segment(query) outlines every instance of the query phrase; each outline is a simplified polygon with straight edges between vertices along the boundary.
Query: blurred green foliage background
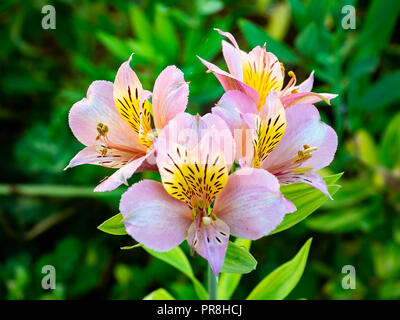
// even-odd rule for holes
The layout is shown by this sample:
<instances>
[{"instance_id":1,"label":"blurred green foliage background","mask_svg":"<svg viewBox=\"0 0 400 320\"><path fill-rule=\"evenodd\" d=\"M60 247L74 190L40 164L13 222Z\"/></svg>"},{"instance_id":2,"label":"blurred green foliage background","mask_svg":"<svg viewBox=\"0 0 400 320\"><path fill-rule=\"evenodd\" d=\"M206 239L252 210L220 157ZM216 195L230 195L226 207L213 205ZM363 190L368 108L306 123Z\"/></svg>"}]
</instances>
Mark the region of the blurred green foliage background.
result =
<instances>
[{"instance_id":1,"label":"blurred green foliage background","mask_svg":"<svg viewBox=\"0 0 400 320\"><path fill-rule=\"evenodd\" d=\"M289 298L326 299L400 299L400 90L400 46L399 1L301 0L277 1L273 0L117 1L32 0L22 1L3 0L0 4L0 52L1 74L0 137L2 153L0 171L0 299L73 299L88 298L141 299L155 288L164 287L180 300L196 298L189 280L166 264L153 258L141 249L122 251L119 247L135 243L128 236L114 237L101 232L95 227L118 212L119 197L126 187L104 194L94 194L93 187L112 170L89 165L62 171L69 161L82 147L68 128L67 115L72 104L84 97L90 82L100 79L113 81L119 65L134 51L133 65L145 88L151 89L158 73L167 65L174 64L181 68L190 84L189 112L205 114L223 93L215 77L206 74L196 54L225 68L221 52L221 36L212 29L216 27L234 34L242 49L248 50L266 42L268 50L274 52L289 70L294 70L299 81L305 80L311 71L315 70L317 92L339 93L332 106L318 105L323 119L335 128L339 136L339 147L335 161L327 173L344 171L341 189L331 201L303 222L289 230L253 243L252 252L259 262L257 270L245 276L233 298L242 298L269 272L292 257L310 235L314 238L307 267L302 279ZM57 289L46 291L41 288L41 267L47 264L55 265L57 273ZM342 266L355 265L357 276L357 290L344 290L341 286ZM50 3L56 8L56 30L43 30L41 8ZM348 3L356 8L356 29L343 30L341 8ZM206 268L205 261L197 257L190 261L200 279ZM144 177L138 173L131 179L131 183Z\"/></svg>"}]
</instances>

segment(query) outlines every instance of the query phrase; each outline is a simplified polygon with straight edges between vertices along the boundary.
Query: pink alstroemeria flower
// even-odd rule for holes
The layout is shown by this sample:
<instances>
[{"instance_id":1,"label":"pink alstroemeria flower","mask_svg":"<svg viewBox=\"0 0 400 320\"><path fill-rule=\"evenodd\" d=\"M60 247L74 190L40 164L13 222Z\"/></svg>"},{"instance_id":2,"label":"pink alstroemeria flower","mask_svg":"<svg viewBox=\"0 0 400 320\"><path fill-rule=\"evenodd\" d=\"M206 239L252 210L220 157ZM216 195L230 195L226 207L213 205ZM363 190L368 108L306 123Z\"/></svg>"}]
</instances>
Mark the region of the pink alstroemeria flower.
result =
<instances>
[{"instance_id":1,"label":"pink alstroemeria flower","mask_svg":"<svg viewBox=\"0 0 400 320\"><path fill-rule=\"evenodd\" d=\"M288 74L291 78L285 88L283 88L285 72L283 65L273 53L267 52L265 43L263 47L257 46L248 53L241 50L232 34L216 29L222 35L227 37L232 44L222 40L222 47L223 55L227 65L229 73L212 64L199 57L202 62L219 80L225 91L234 90L238 90L249 96L256 103L258 111L262 108L269 92L274 91L278 93L284 107L286 108L294 104L306 103L311 104L323 100L329 104L331 99L336 97L336 94L320 93L311 92L313 84L313 72L310 77L300 85L296 86L296 78L292 70Z\"/></svg>"},{"instance_id":2,"label":"pink alstroemeria flower","mask_svg":"<svg viewBox=\"0 0 400 320\"><path fill-rule=\"evenodd\" d=\"M74 104L69 113L69 125L76 138L86 147L77 154L70 162L67 168L83 164L94 164L112 168L119 168L116 172L96 187L94 191L110 191L122 184L127 184L127 180L137 171L150 170L157 170L154 158L153 142L167 123L178 114L185 111L189 93L188 84L184 80L183 73L174 66L169 66L163 70L156 80L153 93L143 89L142 85L137 76L130 66L131 55L129 60L123 63L118 70L114 83L107 81L94 81L90 86L87 92L87 97ZM151 104L148 100L151 96L155 130L152 129L151 118Z\"/></svg>"},{"instance_id":3,"label":"pink alstroemeria flower","mask_svg":"<svg viewBox=\"0 0 400 320\"><path fill-rule=\"evenodd\" d=\"M336 133L331 127L321 121L318 110L312 104L297 104L285 109L277 94L273 91L269 94L264 105L259 113L253 100L238 90L232 90L225 93L216 106L212 109L212 113L221 117L229 126L238 146L236 156L242 166L245 166L264 169L273 174L277 177L281 185L304 182L320 190L325 194L330 196L325 182L316 171L329 165L333 159L337 148L338 140Z\"/></svg>"},{"instance_id":4,"label":"pink alstroemeria flower","mask_svg":"<svg viewBox=\"0 0 400 320\"><path fill-rule=\"evenodd\" d=\"M179 115L170 122L157 139L157 162L163 183L148 180L144 180L131 186L122 196L120 206L127 232L137 241L149 248L158 251L168 251L179 245L186 238L193 252L195 251L208 260L213 271L217 275L220 271L224 261L230 234L242 238L254 240L268 234L280 224L286 214L296 210L295 206L280 193L278 180L265 170L255 169L250 172L240 169L228 177L233 158L234 144L231 133L225 122L217 116L209 114L202 117L183 114Z\"/></svg>"}]
</instances>

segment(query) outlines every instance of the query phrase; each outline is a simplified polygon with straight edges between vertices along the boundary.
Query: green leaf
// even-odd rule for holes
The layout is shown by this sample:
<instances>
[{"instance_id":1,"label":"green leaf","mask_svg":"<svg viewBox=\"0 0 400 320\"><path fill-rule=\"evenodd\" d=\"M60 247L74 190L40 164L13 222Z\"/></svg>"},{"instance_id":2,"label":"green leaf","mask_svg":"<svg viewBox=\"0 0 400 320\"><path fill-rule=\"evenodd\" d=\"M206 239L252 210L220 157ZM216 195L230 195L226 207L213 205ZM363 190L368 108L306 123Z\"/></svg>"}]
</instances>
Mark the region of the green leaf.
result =
<instances>
[{"instance_id":1,"label":"green leaf","mask_svg":"<svg viewBox=\"0 0 400 320\"><path fill-rule=\"evenodd\" d=\"M257 262L255 258L250 254L246 247L229 241L225 259L224 264L221 270L222 273L236 273L243 274L248 273L252 271L256 268Z\"/></svg>"},{"instance_id":2,"label":"green leaf","mask_svg":"<svg viewBox=\"0 0 400 320\"><path fill-rule=\"evenodd\" d=\"M283 186L281 187L281 191L287 199L293 202L297 209L295 212L285 215L284 219L280 225L275 230L270 233L273 234L280 232L289 228L300 222L306 218L328 200L330 199L320 191L313 187L302 183L300 184L295 184ZM340 186L333 184L342 176L342 172L338 174L324 177L324 179L328 186L328 190L332 197L340 188Z\"/></svg>"},{"instance_id":3,"label":"green leaf","mask_svg":"<svg viewBox=\"0 0 400 320\"><path fill-rule=\"evenodd\" d=\"M194 275L193 271L189 262L186 256L180 247L177 247L167 252L158 252L145 247L143 247L148 253L161 260L169 264L183 273L191 279L193 283L196 292L199 298L204 300L208 299L208 294L201 283L197 279Z\"/></svg>"},{"instance_id":4,"label":"green leaf","mask_svg":"<svg viewBox=\"0 0 400 320\"><path fill-rule=\"evenodd\" d=\"M137 38L144 42L149 43L153 42L152 41L152 34L151 30L152 30L150 23L147 18L142 9L137 5L134 5L130 7L129 14L131 23L134 31Z\"/></svg>"},{"instance_id":5,"label":"green leaf","mask_svg":"<svg viewBox=\"0 0 400 320\"><path fill-rule=\"evenodd\" d=\"M126 60L127 60L132 52L132 49L125 41L105 32L99 30L96 34L97 39L112 53L115 57L125 61Z\"/></svg>"},{"instance_id":6,"label":"green leaf","mask_svg":"<svg viewBox=\"0 0 400 320\"><path fill-rule=\"evenodd\" d=\"M295 41L296 46L298 49L304 56L309 57L313 57L318 51L318 47L319 43L318 38L318 30L315 24L316 23L310 23L298 36Z\"/></svg>"},{"instance_id":7,"label":"green leaf","mask_svg":"<svg viewBox=\"0 0 400 320\"><path fill-rule=\"evenodd\" d=\"M368 13L366 18L362 25L362 30L360 35L358 38L358 47L359 49L354 59L357 60L378 54L387 47L387 43L389 42L397 21L400 8L400 1L385 1L384 6L380 0L372 0L367 12ZM385 23L381 25L376 22L379 21L385 21ZM374 42L370 40L374 38Z\"/></svg>"},{"instance_id":8,"label":"green leaf","mask_svg":"<svg viewBox=\"0 0 400 320\"><path fill-rule=\"evenodd\" d=\"M303 246L293 259L280 266L272 272L266 277L255 287L247 298L249 300L282 300L292 291L299 281L303 273L306 263L312 240L311 237Z\"/></svg>"},{"instance_id":9,"label":"green leaf","mask_svg":"<svg viewBox=\"0 0 400 320\"><path fill-rule=\"evenodd\" d=\"M287 0L290 5L291 9L291 13L293 17L294 22L299 30L300 30L306 26L308 22L307 17L307 9L305 3L300 0Z\"/></svg>"},{"instance_id":10,"label":"green leaf","mask_svg":"<svg viewBox=\"0 0 400 320\"><path fill-rule=\"evenodd\" d=\"M336 210L314 216L305 221L305 225L311 229L319 232L330 233L338 233L351 232L359 230L368 231L378 223L380 218L378 202L375 201L367 206L351 207L344 210Z\"/></svg>"},{"instance_id":11,"label":"green leaf","mask_svg":"<svg viewBox=\"0 0 400 320\"><path fill-rule=\"evenodd\" d=\"M225 4L221 1L217 0L202 0L204 1L199 1L197 2L198 12L202 15L209 15L214 14L223 9L224 5Z\"/></svg>"},{"instance_id":12,"label":"green leaf","mask_svg":"<svg viewBox=\"0 0 400 320\"><path fill-rule=\"evenodd\" d=\"M221 273L218 283L218 288L217 293L218 295L217 300L229 300L233 294L239 283L242 276L242 274L236 273ZM233 242L237 245L244 248L249 252L251 245L251 240L240 239L238 238Z\"/></svg>"},{"instance_id":13,"label":"green leaf","mask_svg":"<svg viewBox=\"0 0 400 320\"><path fill-rule=\"evenodd\" d=\"M186 256L180 247L177 247L167 252L161 252L155 251L145 247L143 247L145 251L146 251L155 257L169 264L180 271L186 275L190 278L194 276L193 271L189 262Z\"/></svg>"},{"instance_id":14,"label":"green leaf","mask_svg":"<svg viewBox=\"0 0 400 320\"><path fill-rule=\"evenodd\" d=\"M142 299L145 300L175 300L175 299L169 292L162 288L161 288L152 292Z\"/></svg>"},{"instance_id":15,"label":"green leaf","mask_svg":"<svg viewBox=\"0 0 400 320\"><path fill-rule=\"evenodd\" d=\"M175 27L170 18L169 9L165 6L160 3L156 5L155 13L155 17L154 34L156 39L155 44L159 50L159 52L163 52L172 61L176 61L178 56L179 46L178 38L175 29Z\"/></svg>"},{"instance_id":16,"label":"green leaf","mask_svg":"<svg viewBox=\"0 0 400 320\"><path fill-rule=\"evenodd\" d=\"M394 72L386 75L366 90L365 94L362 97L360 103L364 110L370 111L377 110L381 110L385 107L390 105L400 99L400 90L398 90L398 85L400 82L400 69Z\"/></svg>"},{"instance_id":17,"label":"green leaf","mask_svg":"<svg viewBox=\"0 0 400 320\"><path fill-rule=\"evenodd\" d=\"M267 50L272 52L281 60L288 63L299 63L299 59L297 55L293 52L291 48L280 42L274 39L270 36L262 29L256 25L246 20L242 19L239 22L239 26L250 46L254 47L258 45L262 46L266 42L267 46Z\"/></svg>"},{"instance_id":18,"label":"green leaf","mask_svg":"<svg viewBox=\"0 0 400 320\"><path fill-rule=\"evenodd\" d=\"M121 213L118 213L118 214L112 217L105 221L100 225L97 228L102 231L113 235L125 235L127 234L124 223L122 221L123 218Z\"/></svg>"},{"instance_id":19,"label":"green leaf","mask_svg":"<svg viewBox=\"0 0 400 320\"><path fill-rule=\"evenodd\" d=\"M381 163L385 165L387 168L391 168L400 167L400 113L398 113L391 121L385 131L382 140L380 148L380 157Z\"/></svg>"}]
</instances>

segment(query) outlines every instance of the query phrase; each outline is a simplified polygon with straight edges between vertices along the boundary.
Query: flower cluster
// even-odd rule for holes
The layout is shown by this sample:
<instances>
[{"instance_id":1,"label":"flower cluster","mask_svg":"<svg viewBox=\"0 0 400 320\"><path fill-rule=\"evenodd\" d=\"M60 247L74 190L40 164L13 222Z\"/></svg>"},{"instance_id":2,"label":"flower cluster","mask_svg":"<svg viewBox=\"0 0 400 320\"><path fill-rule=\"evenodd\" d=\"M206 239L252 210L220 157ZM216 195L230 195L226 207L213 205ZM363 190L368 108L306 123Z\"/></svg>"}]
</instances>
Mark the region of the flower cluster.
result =
<instances>
[{"instance_id":1,"label":"flower cluster","mask_svg":"<svg viewBox=\"0 0 400 320\"><path fill-rule=\"evenodd\" d=\"M288 72L289 80L284 88L285 69L275 55L258 46L248 53L241 51L232 34L217 30L231 42L222 41L222 49L229 73L200 58L209 71L215 75L226 91L209 114L195 116L185 112L188 101L189 87L182 72L174 66L166 67L157 78L152 92L144 89L136 74L130 67L131 58L119 68L114 82L94 81L89 88L86 97L72 106L69 116L69 124L76 138L86 146L71 160L68 167L84 164L94 164L119 169L96 187L94 191L110 191L123 184L137 171L158 171L162 181L144 180L133 185L121 196L120 209L127 232L138 242L155 251L169 251L187 239L192 250L208 260L214 273L218 274L222 268L230 235L241 238L255 240L268 234L280 224L286 214L296 211L296 207L280 193L280 186L300 182L311 185L329 196L326 184L317 171L332 162L337 146L337 136L334 130L320 120L319 112L313 104L322 100L328 102L337 95L312 92L313 74L303 83L296 85L296 77L292 71Z\"/></svg>"}]
</instances>

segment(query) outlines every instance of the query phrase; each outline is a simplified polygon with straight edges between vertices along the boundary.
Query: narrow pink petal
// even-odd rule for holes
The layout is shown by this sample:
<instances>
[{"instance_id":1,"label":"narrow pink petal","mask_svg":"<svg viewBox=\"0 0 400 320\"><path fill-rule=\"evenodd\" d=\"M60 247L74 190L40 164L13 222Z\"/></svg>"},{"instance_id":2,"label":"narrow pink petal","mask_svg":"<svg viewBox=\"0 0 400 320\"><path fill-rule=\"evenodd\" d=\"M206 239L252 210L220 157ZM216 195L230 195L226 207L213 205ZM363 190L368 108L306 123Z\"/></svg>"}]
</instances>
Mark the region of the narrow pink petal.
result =
<instances>
[{"instance_id":1,"label":"narrow pink petal","mask_svg":"<svg viewBox=\"0 0 400 320\"><path fill-rule=\"evenodd\" d=\"M181 70L174 66L169 66L163 70L157 79L154 86L152 102L153 106L153 112L155 127L159 130L163 128L166 124L178 114L185 111L187 105L189 92L188 83L184 81L184 76Z\"/></svg>"},{"instance_id":2,"label":"narrow pink petal","mask_svg":"<svg viewBox=\"0 0 400 320\"><path fill-rule=\"evenodd\" d=\"M219 31L217 32L223 36L227 37L236 48L239 49L239 47L234 37L231 33L227 32L225 32L217 28L214 28L214 30Z\"/></svg>"},{"instance_id":3,"label":"narrow pink petal","mask_svg":"<svg viewBox=\"0 0 400 320\"><path fill-rule=\"evenodd\" d=\"M318 149L312 153L311 158L302 163L301 167L305 167L312 166L314 170L318 170L330 164L336 151L338 140L335 131L329 126L321 121L318 110L312 105L301 104L292 106L286 110L287 127L284 136L277 146L269 155L261 165L263 168L274 174L285 171L285 166L293 165L293 159L297 156L298 152L304 149L304 144Z\"/></svg>"},{"instance_id":4,"label":"narrow pink petal","mask_svg":"<svg viewBox=\"0 0 400 320\"><path fill-rule=\"evenodd\" d=\"M303 174L289 173L282 175L278 175L277 177L280 183L283 185L291 184L296 183L304 183L309 185L319 190L325 194L327 196L332 199L332 198L328 190L326 183L321 176L317 173L313 171L310 171Z\"/></svg>"},{"instance_id":5,"label":"narrow pink petal","mask_svg":"<svg viewBox=\"0 0 400 320\"><path fill-rule=\"evenodd\" d=\"M114 92L113 90L114 99L120 97L127 95L129 89L134 96L136 88L138 91L139 101L143 101L144 95L149 96L149 91L144 92L142 85L136 74L130 66L130 62L132 58L133 53L128 60L121 64L120 68L118 69L116 77L114 83Z\"/></svg>"},{"instance_id":6,"label":"narrow pink petal","mask_svg":"<svg viewBox=\"0 0 400 320\"><path fill-rule=\"evenodd\" d=\"M72 131L76 138L84 145L89 146L94 145L98 136L97 125L100 123L107 125L109 130L107 136L109 140L116 144L130 147L139 150L144 150L143 146L138 141L137 135L122 118L119 114L115 106L113 99L113 83L106 81L94 81L87 90L87 97L74 104L69 113L69 124Z\"/></svg>"},{"instance_id":7,"label":"narrow pink petal","mask_svg":"<svg viewBox=\"0 0 400 320\"><path fill-rule=\"evenodd\" d=\"M208 69L211 72L215 75L225 90L225 91L234 90L238 90L249 96L255 103L258 103L259 95L257 91L236 78L232 75L222 70L214 64L208 62L202 58L198 57L201 61Z\"/></svg>"},{"instance_id":8,"label":"narrow pink petal","mask_svg":"<svg viewBox=\"0 0 400 320\"><path fill-rule=\"evenodd\" d=\"M116 167L120 167L121 162L127 161L132 157L132 153L122 152L118 152L118 158L114 157L115 152L110 152L106 155L101 155L98 150L97 146L89 146L91 147L86 147L76 154L72 160L71 160L66 169L69 168L84 164L94 164L112 168Z\"/></svg>"},{"instance_id":9,"label":"narrow pink petal","mask_svg":"<svg viewBox=\"0 0 400 320\"><path fill-rule=\"evenodd\" d=\"M280 186L278 180L273 175L262 169L246 168L237 171L230 176L226 186L216 198L213 212L221 219L227 223L231 230L231 234L237 237L254 240L266 235L275 229L282 221L285 215L296 210L293 204L288 200L283 197L279 190Z\"/></svg>"},{"instance_id":10,"label":"narrow pink petal","mask_svg":"<svg viewBox=\"0 0 400 320\"><path fill-rule=\"evenodd\" d=\"M94 190L95 192L99 192L112 191L118 187L122 184L128 185L127 180L136 172L146 159L147 155L131 161L119 169L115 172L109 177L98 185Z\"/></svg>"},{"instance_id":11,"label":"narrow pink petal","mask_svg":"<svg viewBox=\"0 0 400 320\"><path fill-rule=\"evenodd\" d=\"M228 225L220 219L213 220L209 218L209 224L205 225L199 216L191 225L188 232L188 238L187 240L191 248L195 249L197 253L207 260L210 264L211 268L217 277L223 265L228 244L230 231Z\"/></svg>"},{"instance_id":12,"label":"narrow pink petal","mask_svg":"<svg viewBox=\"0 0 400 320\"><path fill-rule=\"evenodd\" d=\"M243 70L242 59L239 48L236 48L227 42L223 40L222 43L222 49L224 58L228 67L229 71L234 77L240 81L243 81Z\"/></svg>"},{"instance_id":13,"label":"narrow pink petal","mask_svg":"<svg viewBox=\"0 0 400 320\"><path fill-rule=\"evenodd\" d=\"M80 151L73 157L68 165L65 169L74 167L79 165L86 164L97 164L99 160L98 158L99 154L95 146L89 146L91 147L86 147Z\"/></svg>"},{"instance_id":14,"label":"narrow pink petal","mask_svg":"<svg viewBox=\"0 0 400 320\"><path fill-rule=\"evenodd\" d=\"M330 104L330 100L338 96L336 95L338 94L319 93L309 92L298 92L281 97L281 101L285 108L288 108L293 105L298 104L313 104L322 101L322 100L329 104Z\"/></svg>"},{"instance_id":15,"label":"narrow pink petal","mask_svg":"<svg viewBox=\"0 0 400 320\"><path fill-rule=\"evenodd\" d=\"M186 232L192 222L190 210L187 205L170 196L159 182L147 180L144 180L133 185L122 195L120 205L120 210L124 218L124 223L128 234L137 241L150 249L158 251L168 251L179 245L186 237Z\"/></svg>"},{"instance_id":16,"label":"narrow pink petal","mask_svg":"<svg viewBox=\"0 0 400 320\"><path fill-rule=\"evenodd\" d=\"M300 92L311 92L312 88L313 88L314 78L314 71L312 71L309 77L297 87L299 93Z\"/></svg>"}]
</instances>

